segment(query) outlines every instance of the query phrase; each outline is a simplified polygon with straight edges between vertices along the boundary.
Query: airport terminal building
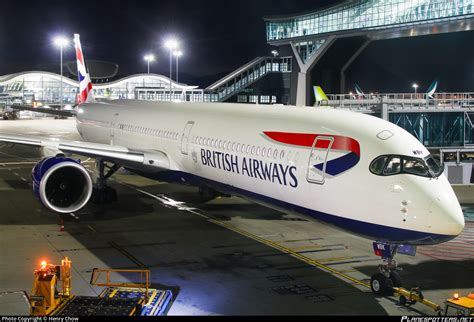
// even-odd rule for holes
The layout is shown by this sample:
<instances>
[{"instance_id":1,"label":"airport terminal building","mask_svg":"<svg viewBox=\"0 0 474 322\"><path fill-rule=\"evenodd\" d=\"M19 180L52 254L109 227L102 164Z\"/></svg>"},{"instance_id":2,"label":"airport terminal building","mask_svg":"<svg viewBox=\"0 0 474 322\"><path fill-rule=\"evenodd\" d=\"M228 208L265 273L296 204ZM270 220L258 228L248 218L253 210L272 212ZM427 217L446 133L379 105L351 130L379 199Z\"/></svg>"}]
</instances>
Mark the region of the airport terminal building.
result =
<instances>
[{"instance_id":1,"label":"airport terminal building","mask_svg":"<svg viewBox=\"0 0 474 322\"><path fill-rule=\"evenodd\" d=\"M115 100L116 99L130 99L160 101L181 100L189 101L193 102L198 101L217 101L216 95L207 94L196 86L191 86L173 81L170 82L170 78L156 74L137 74L116 80L94 84L94 91L95 97L105 99ZM61 88L63 95L63 100L64 104L75 105L79 87L78 81L53 73L41 71L30 71L0 76L0 93L12 100L20 101L23 103L30 104L36 101L45 104L58 104L61 100Z\"/></svg>"}]
</instances>

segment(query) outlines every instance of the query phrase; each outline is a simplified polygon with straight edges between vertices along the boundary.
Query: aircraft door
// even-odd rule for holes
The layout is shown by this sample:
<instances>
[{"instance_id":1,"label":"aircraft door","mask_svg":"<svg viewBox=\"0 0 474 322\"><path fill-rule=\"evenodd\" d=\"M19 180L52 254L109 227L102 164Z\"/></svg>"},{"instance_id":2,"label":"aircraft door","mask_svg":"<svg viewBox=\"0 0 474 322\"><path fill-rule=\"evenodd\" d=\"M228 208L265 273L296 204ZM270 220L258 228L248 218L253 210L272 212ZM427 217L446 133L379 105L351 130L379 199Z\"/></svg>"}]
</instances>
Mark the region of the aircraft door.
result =
<instances>
[{"instance_id":1,"label":"aircraft door","mask_svg":"<svg viewBox=\"0 0 474 322\"><path fill-rule=\"evenodd\" d=\"M334 142L334 137L318 136L315 140L313 144L312 149L309 160L307 178L308 182L322 185L325 183L326 173L327 161L329 154Z\"/></svg>"},{"instance_id":2,"label":"aircraft door","mask_svg":"<svg viewBox=\"0 0 474 322\"><path fill-rule=\"evenodd\" d=\"M181 151L183 155L188 155L189 151L189 147L188 149L189 144L189 140L192 129L195 123L196 122L191 121L187 123L184 129L182 136L181 147Z\"/></svg>"}]
</instances>

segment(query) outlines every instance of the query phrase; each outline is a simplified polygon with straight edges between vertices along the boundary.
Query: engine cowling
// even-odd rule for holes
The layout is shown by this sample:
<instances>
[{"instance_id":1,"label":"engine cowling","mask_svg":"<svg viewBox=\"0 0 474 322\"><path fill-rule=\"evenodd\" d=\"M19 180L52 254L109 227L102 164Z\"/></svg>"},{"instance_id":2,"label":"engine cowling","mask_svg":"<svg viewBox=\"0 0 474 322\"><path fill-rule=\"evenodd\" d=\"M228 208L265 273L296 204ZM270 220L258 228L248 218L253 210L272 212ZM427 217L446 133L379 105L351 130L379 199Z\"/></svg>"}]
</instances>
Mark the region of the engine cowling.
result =
<instances>
[{"instance_id":1,"label":"engine cowling","mask_svg":"<svg viewBox=\"0 0 474 322\"><path fill-rule=\"evenodd\" d=\"M93 185L91 177L85 168L81 165L79 161L64 157L58 156L42 159L32 170L33 188L36 196L45 207L56 212L66 214L75 212L81 209L87 204L91 197L93 190Z\"/></svg>"}]
</instances>

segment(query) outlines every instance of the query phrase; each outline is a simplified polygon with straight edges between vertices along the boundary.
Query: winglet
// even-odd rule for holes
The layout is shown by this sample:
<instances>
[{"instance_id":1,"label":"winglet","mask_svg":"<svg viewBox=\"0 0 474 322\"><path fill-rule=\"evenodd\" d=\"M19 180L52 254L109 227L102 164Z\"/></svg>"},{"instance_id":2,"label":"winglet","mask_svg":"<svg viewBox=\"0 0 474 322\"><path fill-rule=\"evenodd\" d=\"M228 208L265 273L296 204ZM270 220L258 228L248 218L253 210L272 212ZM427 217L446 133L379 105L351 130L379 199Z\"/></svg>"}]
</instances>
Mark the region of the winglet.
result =
<instances>
[{"instance_id":1,"label":"winglet","mask_svg":"<svg viewBox=\"0 0 474 322\"><path fill-rule=\"evenodd\" d=\"M78 96L78 104L90 103L95 101L92 92L93 88L89 73L88 73L86 68L85 61L81 45L80 38L80 34L74 34L74 41L76 54L78 71L78 75L80 86L80 92Z\"/></svg>"}]
</instances>

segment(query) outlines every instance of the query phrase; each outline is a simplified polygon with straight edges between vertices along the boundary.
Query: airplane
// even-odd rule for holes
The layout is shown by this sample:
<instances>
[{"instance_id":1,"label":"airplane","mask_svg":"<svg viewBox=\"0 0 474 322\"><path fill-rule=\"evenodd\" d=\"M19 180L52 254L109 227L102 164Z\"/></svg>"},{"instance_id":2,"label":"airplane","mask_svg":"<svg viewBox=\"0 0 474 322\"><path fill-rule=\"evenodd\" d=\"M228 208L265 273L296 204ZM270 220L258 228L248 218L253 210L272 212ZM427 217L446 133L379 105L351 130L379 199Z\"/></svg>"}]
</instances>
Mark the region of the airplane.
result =
<instances>
[{"instance_id":1,"label":"airplane","mask_svg":"<svg viewBox=\"0 0 474 322\"><path fill-rule=\"evenodd\" d=\"M427 91L426 94L428 98L434 98L434 94L436 93L439 83L438 79L437 81L436 79L430 86ZM364 97L365 95L365 93L363 92L358 84L355 84L355 91L357 96L360 97Z\"/></svg>"},{"instance_id":2,"label":"airplane","mask_svg":"<svg viewBox=\"0 0 474 322\"><path fill-rule=\"evenodd\" d=\"M430 86L427 91L427 94L426 92L427 97L433 99L436 92L439 84L438 80L435 80Z\"/></svg>"},{"instance_id":3,"label":"airplane","mask_svg":"<svg viewBox=\"0 0 474 322\"><path fill-rule=\"evenodd\" d=\"M365 94L361 89L358 84L355 84L355 89L357 96L362 97L366 96L365 95Z\"/></svg>"},{"instance_id":4,"label":"airplane","mask_svg":"<svg viewBox=\"0 0 474 322\"><path fill-rule=\"evenodd\" d=\"M325 93L321 86L313 86L313 89L315 97L315 104L318 105L322 105L326 103L327 104L329 100L329 99Z\"/></svg>"},{"instance_id":5,"label":"airplane","mask_svg":"<svg viewBox=\"0 0 474 322\"><path fill-rule=\"evenodd\" d=\"M392 286L401 286L395 254L400 253L415 255L417 245L434 245L449 241L460 235L465 225L463 212L443 169L429 152L415 137L392 123L365 114L329 108L286 106L270 106L260 107L248 104L216 103L158 102L128 100L94 102L91 82L87 72L79 36L75 34L75 43L79 73L81 103L76 112L76 127L83 141L77 142L20 135L0 134L0 142L59 150L57 155L38 161L32 172L34 191L43 206L57 213L67 214L80 211L91 199L97 203L107 204L117 198L115 191L107 185L108 179L121 168L137 175L165 182L196 186L215 194L236 195L286 213L303 215L373 241L374 253L384 261L379 273L371 276L371 288L374 293L383 295L392 293ZM71 154L97 160L98 176L94 181L79 160L73 159Z\"/></svg>"}]
</instances>

